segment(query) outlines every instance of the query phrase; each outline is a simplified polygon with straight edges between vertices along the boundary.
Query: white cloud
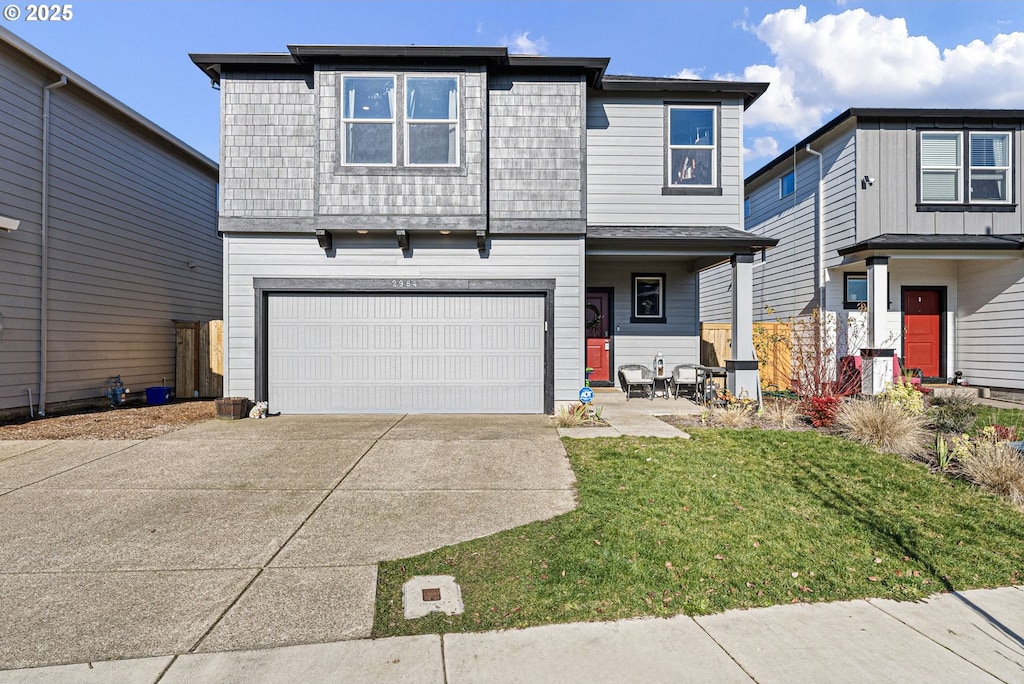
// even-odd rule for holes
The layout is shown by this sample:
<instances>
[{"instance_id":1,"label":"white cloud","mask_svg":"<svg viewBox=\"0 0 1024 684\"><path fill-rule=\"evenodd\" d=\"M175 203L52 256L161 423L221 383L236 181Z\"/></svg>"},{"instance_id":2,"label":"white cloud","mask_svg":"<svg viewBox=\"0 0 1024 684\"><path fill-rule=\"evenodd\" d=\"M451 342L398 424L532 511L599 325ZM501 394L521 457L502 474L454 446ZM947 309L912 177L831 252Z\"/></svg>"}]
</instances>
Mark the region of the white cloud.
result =
<instances>
[{"instance_id":1,"label":"white cloud","mask_svg":"<svg viewBox=\"0 0 1024 684\"><path fill-rule=\"evenodd\" d=\"M715 77L771 82L769 89L751 108L744 119L750 125L768 125L802 137L824 122L828 116L849 107L942 107L975 108L1024 107L1024 33L999 34L988 43L978 40L943 51L926 36L911 36L905 19L873 15L862 9L850 9L809 22L805 6L767 14L758 24L745 26L770 48L775 63L748 66L741 75L729 74Z\"/></svg>"},{"instance_id":2,"label":"white cloud","mask_svg":"<svg viewBox=\"0 0 1024 684\"><path fill-rule=\"evenodd\" d=\"M670 78L685 79L693 79L698 80L702 79L701 70L696 70L689 68L683 68L683 69L670 77Z\"/></svg>"},{"instance_id":3,"label":"white cloud","mask_svg":"<svg viewBox=\"0 0 1024 684\"><path fill-rule=\"evenodd\" d=\"M524 31L513 35L511 38L507 37L502 38L501 44L509 48L510 52L515 54L536 55L541 55L546 53L548 48L547 41L543 36L535 40L529 38L529 31Z\"/></svg>"},{"instance_id":4,"label":"white cloud","mask_svg":"<svg viewBox=\"0 0 1024 684\"><path fill-rule=\"evenodd\" d=\"M779 153L779 146L778 142L774 137L768 136L754 138L751 142L751 147L744 147L744 160L754 159L775 158Z\"/></svg>"}]
</instances>

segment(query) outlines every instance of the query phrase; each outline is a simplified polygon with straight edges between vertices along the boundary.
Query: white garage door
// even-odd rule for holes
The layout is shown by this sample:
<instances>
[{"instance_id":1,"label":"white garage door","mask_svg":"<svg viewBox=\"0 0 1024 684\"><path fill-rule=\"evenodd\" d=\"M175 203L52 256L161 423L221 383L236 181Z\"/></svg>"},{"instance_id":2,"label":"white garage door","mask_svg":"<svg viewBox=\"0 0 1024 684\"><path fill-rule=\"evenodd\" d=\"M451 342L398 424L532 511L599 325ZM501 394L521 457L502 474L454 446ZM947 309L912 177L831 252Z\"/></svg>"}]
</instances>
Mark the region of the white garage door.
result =
<instances>
[{"instance_id":1,"label":"white garage door","mask_svg":"<svg viewBox=\"0 0 1024 684\"><path fill-rule=\"evenodd\" d=\"M431 413L544 412L544 299L543 295L368 294L279 294L268 297L268 398L271 411L287 413Z\"/></svg>"}]
</instances>

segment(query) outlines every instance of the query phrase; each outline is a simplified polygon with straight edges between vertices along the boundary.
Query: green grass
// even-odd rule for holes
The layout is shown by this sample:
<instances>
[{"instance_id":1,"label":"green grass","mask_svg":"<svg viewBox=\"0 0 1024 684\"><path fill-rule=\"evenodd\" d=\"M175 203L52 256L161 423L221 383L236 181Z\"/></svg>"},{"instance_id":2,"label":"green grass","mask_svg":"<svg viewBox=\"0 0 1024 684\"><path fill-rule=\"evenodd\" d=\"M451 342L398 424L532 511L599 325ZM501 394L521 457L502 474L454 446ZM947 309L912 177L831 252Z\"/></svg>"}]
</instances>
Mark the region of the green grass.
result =
<instances>
[{"instance_id":1,"label":"green grass","mask_svg":"<svg viewBox=\"0 0 1024 684\"><path fill-rule=\"evenodd\" d=\"M983 428L990 425L996 424L1015 428L1019 439L1024 439L1024 411L1017 409L998 408L979 404L977 417L971 434L979 434Z\"/></svg>"},{"instance_id":2,"label":"green grass","mask_svg":"<svg viewBox=\"0 0 1024 684\"><path fill-rule=\"evenodd\" d=\"M1024 579L1024 516L1004 502L963 483L930 474L925 467L816 432L693 430L692 440L626 439L564 440L578 480L580 508L559 517L407 559L380 564L374 635L463 632L575 621L604 620L647 615L706 614L735 608L868 597L914 599L945 590L1015 584ZM402 615L401 585L413 575L452 574L462 588L466 612L461 616L432 615L408 622Z\"/></svg>"}]
</instances>

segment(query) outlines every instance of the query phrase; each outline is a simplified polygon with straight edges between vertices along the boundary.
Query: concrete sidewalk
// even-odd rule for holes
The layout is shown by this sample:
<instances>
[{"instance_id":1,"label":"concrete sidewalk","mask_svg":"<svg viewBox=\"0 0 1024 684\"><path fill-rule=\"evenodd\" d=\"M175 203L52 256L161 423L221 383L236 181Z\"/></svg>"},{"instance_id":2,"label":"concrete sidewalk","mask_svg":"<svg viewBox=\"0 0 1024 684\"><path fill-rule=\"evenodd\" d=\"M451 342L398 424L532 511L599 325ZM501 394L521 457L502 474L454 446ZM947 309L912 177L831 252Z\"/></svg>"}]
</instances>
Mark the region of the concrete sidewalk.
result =
<instances>
[{"instance_id":1,"label":"concrete sidewalk","mask_svg":"<svg viewBox=\"0 0 1024 684\"><path fill-rule=\"evenodd\" d=\"M594 388L595 395L592 405L601 412L601 418L609 423L609 427L558 428L559 436L574 438L618 437L623 435L674 438L688 438L687 433L659 419L658 416L699 414L703 409L695 403L685 398L667 398L661 395L652 399L640 397L626 398L626 394L616 388Z\"/></svg>"},{"instance_id":2,"label":"concrete sidewalk","mask_svg":"<svg viewBox=\"0 0 1024 684\"><path fill-rule=\"evenodd\" d=\"M876 600L778 606L695 618L650 619L556 625L519 630L351 641L270 649L182 655L0 672L0 684L34 682L119 682L137 684L324 682L328 681L377 683L416 682L443 684L525 682L784 682L792 684L830 682L1024 682L1024 589L1010 587L940 595L919 603Z\"/></svg>"},{"instance_id":3,"label":"concrete sidewalk","mask_svg":"<svg viewBox=\"0 0 1024 684\"><path fill-rule=\"evenodd\" d=\"M368 637L373 623L377 562L416 554L564 513L575 508L575 478L550 418L543 416L288 416L265 420L211 421L144 441L73 440L34 442L0 441L0 669L338 641Z\"/></svg>"}]
</instances>

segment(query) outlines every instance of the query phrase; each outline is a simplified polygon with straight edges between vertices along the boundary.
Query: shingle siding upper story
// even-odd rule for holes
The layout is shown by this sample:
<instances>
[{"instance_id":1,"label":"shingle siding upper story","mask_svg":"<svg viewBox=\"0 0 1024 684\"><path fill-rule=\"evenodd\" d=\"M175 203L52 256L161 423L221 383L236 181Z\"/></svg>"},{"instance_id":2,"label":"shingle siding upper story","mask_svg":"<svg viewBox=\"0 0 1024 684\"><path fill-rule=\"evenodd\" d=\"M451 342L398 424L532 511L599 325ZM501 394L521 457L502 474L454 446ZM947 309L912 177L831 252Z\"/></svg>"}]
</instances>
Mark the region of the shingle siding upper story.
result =
<instances>
[{"instance_id":1,"label":"shingle siding upper story","mask_svg":"<svg viewBox=\"0 0 1024 684\"><path fill-rule=\"evenodd\" d=\"M658 320L618 325L605 350L617 365L650 358L660 347L674 363L697 362L696 270L773 242L741 233L741 112L763 92L767 84L605 76L606 58L515 57L502 48L391 46L289 46L288 54L192 55L197 65L222 86L224 208L219 225L226 238L228 293L225 336L226 393L268 399L287 412L389 410L375 377L408 381L390 409L436 411L554 410L554 403L576 399L587 365L585 306L589 288L615 292L608 316L629 321L637 269L663 272L663 314ZM508 320L467 319L473 309L514 312ZM347 312L378 311L352 318Z\"/></svg>"}]
</instances>

